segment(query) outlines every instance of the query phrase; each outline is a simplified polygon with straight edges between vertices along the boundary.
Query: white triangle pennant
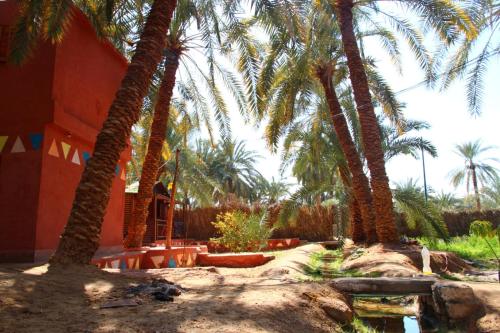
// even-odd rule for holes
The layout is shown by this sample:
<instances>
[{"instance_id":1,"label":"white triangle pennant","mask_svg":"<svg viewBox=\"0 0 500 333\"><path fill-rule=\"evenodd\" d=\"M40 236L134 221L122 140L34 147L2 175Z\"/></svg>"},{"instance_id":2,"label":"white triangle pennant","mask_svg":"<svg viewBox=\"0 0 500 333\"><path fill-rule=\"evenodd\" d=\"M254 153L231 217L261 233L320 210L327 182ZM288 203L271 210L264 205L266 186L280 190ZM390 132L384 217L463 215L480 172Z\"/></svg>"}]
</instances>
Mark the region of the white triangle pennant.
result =
<instances>
[{"instance_id":1,"label":"white triangle pennant","mask_svg":"<svg viewBox=\"0 0 500 333\"><path fill-rule=\"evenodd\" d=\"M71 162L78 165L81 165L80 157L79 156L78 149L75 149L75 151L72 158Z\"/></svg>"},{"instance_id":2,"label":"white triangle pennant","mask_svg":"<svg viewBox=\"0 0 500 333\"><path fill-rule=\"evenodd\" d=\"M11 153L19 153L24 152L26 151L24 146L20 137L18 136L12 148Z\"/></svg>"}]
</instances>

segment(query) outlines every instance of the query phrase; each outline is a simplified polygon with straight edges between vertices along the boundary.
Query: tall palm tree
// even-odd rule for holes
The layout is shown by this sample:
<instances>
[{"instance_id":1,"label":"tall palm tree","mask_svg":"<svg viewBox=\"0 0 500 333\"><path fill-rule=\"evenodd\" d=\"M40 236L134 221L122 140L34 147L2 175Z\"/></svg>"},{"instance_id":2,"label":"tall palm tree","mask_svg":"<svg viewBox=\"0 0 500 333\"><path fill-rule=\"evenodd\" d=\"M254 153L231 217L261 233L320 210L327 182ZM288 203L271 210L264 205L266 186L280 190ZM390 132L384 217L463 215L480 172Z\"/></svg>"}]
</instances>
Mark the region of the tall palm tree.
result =
<instances>
[{"instance_id":1,"label":"tall palm tree","mask_svg":"<svg viewBox=\"0 0 500 333\"><path fill-rule=\"evenodd\" d=\"M226 139L219 144L215 149L213 159L208 162L209 174L211 177L217 179L226 194L225 200L231 199L231 195L245 199L251 198L253 193L253 186L261 175L257 170L255 164L260 156L254 151L247 149L244 141Z\"/></svg>"},{"instance_id":2,"label":"tall palm tree","mask_svg":"<svg viewBox=\"0 0 500 333\"><path fill-rule=\"evenodd\" d=\"M152 5L127 71L96 140L92 157L88 160L77 188L69 218L55 253L50 260L51 264L88 264L98 247L103 219L108 202L110 190L116 164L121 152L125 149L133 124L138 120L144 96L146 96L151 79L161 58L165 43L165 38L176 3L176 0L155 0ZM42 2L25 1L21 5L21 11L14 38L16 42L27 41L28 48L24 49L24 55L30 51L29 46L33 46L44 32L54 42L60 41L69 22L73 5L72 1L62 1ZM15 47L13 51L19 50L23 50Z\"/></svg>"},{"instance_id":3,"label":"tall palm tree","mask_svg":"<svg viewBox=\"0 0 500 333\"><path fill-rule=\"evenodd\" d=\"M389 185L389 180L385 169L384 156L379 128L370 92L367 74L364 66L355 31L356 24L353 15L354 0L336 0L335 5L342 38L343 47L346 58L360 122L364 151L370 173L370 180L373 196L373 202L377 224L380 228L379 241L386 243L399 241L394 219L392 195ZM458 27L465 31L469 31L471 27L470 21L465 12L445 1L422 1L416 0L404 2L409 8L428 15L425 23L432 27L437 28L439 32L444 33L448 41L454 39L451 29ZM357 2L357 6L374 6L375 1ZM446 13L445 17L439 16ZM425 60L425 55L420 60Z\"/></svg>"},{"instance_id":4,"label":"tall palm tree","mask_svg":"<svg viewBox=\"0 0 500 333\"><path fill-rule=\"evenodd\" d=\"M179 0L169 31L165 53L165 61L163 75L158 92L147 150L144 160L139 186L125 243L126 248L141 247L143 236L146 230L146 222L149 205L152 199L153 188L156 181L162 149L164 145L165 134L169 116L170 103L174 90L176 75L181 59L198 39L206 45L207 49L214 48L217 39L209 24L216 25L221 23L211 7L216 4L211 2L208 7L205 3L191 0ZM204 75L214 96L216 118L225 120L227 116L227 109L213 78ZM187 30L192 27L195 20L203 29L200 39L187 35ZM236 97L244 96L242 92L238 91L238 85L230 91L237 91ZM212 54L208 60L213 67L215 61ZM194 69L201 69L197 65Z\"/></svg>"},{"instance_id":5,"label":"tall palm tree","mask_svg":"<svg viewBox=\"0 0 500 333\"><path fill-rule=\"evenodd\" d=\"M347 162L348 170L345 174L344 180L351 179L353 197L360 209L367 242L371 243L377 240L375 218L369 181L363 169L363 164L358 150L351 136L357 129L349 125L344 116L341 105L350 95L350 89L345 87L347 69L343 62L338 27L331 19L331 9L321 2L317 5L311 5L302 24L300 37L294 36L290 39L285 39L280 43L273 41L272 47L264 64L260 82L260 91L267 91L263 104L267 105L270 121L267 130L268 139L272 144L276 143L291 121L305 112L315 112L314 105L324 98L325 103ZM391 120L398 123L402 121L400 113L401 106L396 100L392 92L374 68L370 67L370 84L375 96ZM273 68L273 62L278 63ZM370 32L375 35L379 32ZM285 55L280 57L280 52Z\"/></svg>"},{"instance_id":6,"label":"tall palm tree","mask_svg":"<svg viewBox=\"0 0 500 333\"><path fill-rule=\"evenodd\" d=\"M473 142L468 142L461 144L455 145L455 153L464 159L464 167L456 169L450 172L451 183L456 187L465 181L467 185L467 191L469 194L470 184L472 180L476 203L476 208L479 212L481 209L481 202L478 182L483 186L489 181L494 182L498 176L496 168L492 165L487 163L491 161L498 162L500 161L496 158L482 158L480 155L493 149L495 147L489 146L482 146L480 140Z\"/></svg>"}]
</instances>

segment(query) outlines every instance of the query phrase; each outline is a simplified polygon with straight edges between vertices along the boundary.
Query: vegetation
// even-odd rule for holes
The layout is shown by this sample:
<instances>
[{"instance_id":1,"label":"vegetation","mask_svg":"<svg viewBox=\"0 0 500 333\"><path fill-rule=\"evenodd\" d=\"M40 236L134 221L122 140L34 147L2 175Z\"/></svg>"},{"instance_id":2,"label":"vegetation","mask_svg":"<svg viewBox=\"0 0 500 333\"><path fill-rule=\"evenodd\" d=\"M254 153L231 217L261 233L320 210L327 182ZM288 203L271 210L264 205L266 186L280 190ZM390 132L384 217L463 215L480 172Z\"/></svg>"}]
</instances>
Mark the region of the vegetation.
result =
<instances>
[{"instance_id":1,"label":"vegetation","mask_svg":"<svg viewBox=\"0 0 500 333\"><path fill-rule=\"evenodd\" d=\"M273 229L268 226L267 221L267 212L264 208L261 213L247 213L240 211L229 212L218 215L216 220L213 224L220 235L221 236L210 240L234 252L256 251L267 245L267 241L271 236Z\"/></svg>"},{"instance_id":2,"label":"vegetation","mask_svg":"<svg viewBox=\"0 0 500 333\"><path fill-rule=\"evenodd\" d=\"M440 240L425 238L419 238L419 242L427 247L431 250L443 251L447 251L455 253L459 256L471 260L475 260L484 262L496 259L486 242L486 239L497 253L500 251L500 243L497 237L490 237L485 239L484 237L475 235L467 235L469 236L453 237L447 242Z\"/></svg>"},{"instance_id":3,"label":"vegetation","mask_svg":"<svg viewBox=\"0 0 500 333\"><path fill-rule=\"evenodd\" d=\"M314 280L320 280L325 278L324 275L327 274L329 278L334 277L360 277L365 275L361 273L356 270L342 270L341 267L343 260L343 256L342 249L335 250L324 250L317 252L313 253L310 257L310 262L305 268L305 272ZM379 274L369 276L376 276ZM329 259L325 259L326 256Z\"/></svg>"}]
</instances>

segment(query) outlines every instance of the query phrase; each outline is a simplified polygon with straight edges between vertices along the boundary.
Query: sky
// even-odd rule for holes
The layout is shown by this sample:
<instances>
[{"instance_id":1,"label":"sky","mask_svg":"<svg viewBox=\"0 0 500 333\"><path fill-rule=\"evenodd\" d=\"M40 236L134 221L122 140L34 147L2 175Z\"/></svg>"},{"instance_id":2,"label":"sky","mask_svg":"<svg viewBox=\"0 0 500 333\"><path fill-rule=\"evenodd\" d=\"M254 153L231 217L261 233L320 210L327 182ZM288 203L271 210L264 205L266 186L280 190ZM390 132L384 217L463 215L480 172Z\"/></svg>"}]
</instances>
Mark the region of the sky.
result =
<instances>
[{"instance_id":1,"label":"sky","mask_svg":"<svg viewBox=\"0 0 500 333\"><path fill-rule=\"evenodd\" d=\"M481 116L475 117L470 115L467 108L465 80L456 80L446 91L432 90L423 85L397 95L400 101L406 103L404 114L407 119L427 121L431 129L419 131L416 135L431 141L438 149L438 157L425 156L427 180L428 187L438 193L442 191L462 196L466 194L466 185L455 189L450 183L449 171L463 166L464 162L454 151L455 145L480 139L484 145L499 146L484 156L500 158L500 80L500 55L489 59L488 69L484 82L484 90ZM229 103L231 111L231 125L234 138L247 141L247 147L256 151L262 156L257 165L258 170L269 180L273 177L279 179L280 154L271 154L267 148L263 135L265 123L258 127L245 124L234 104ZM377 43L368 41L364 43L366 53L376 58L380 71L395 92L412 86L422 81L424 77L415 60L406 46L401 42L403 73L398 73L390 61ZM422 161L409 156L398 156L388 162L386 166L391 186L412 179L423 185ZM289 170L283 176L287 182L294 183Z\"/></svg>"}]
</instances>

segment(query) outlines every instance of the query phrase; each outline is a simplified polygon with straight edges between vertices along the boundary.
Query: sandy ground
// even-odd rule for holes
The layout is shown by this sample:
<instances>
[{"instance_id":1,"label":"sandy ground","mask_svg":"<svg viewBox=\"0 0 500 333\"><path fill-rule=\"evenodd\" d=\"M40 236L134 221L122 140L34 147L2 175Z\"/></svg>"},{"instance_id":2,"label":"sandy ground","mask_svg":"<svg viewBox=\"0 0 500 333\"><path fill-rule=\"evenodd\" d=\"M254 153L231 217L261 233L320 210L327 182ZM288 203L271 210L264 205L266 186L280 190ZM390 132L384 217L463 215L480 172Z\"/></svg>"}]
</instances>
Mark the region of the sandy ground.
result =
<instances>
[{"instance_id":1,"label":"sandy ground","mask_svg":"<svg viewBox=\"0 0 500 333\"><path fill-rule=\"evenodd\" d=\"M305 282L301 269L309 260L309 254L323 248L318 245L310 244L278 254L278 258L263 266L252 269L216 269L212 268L170 269L129 272L122 274L94 269L68 268L64 271L47 271L47 266L0 265L0 332L240 332L330 332L341 331L340 327L325 314L323 310L303 294L322 291L335 297L335 293L324 284ZM128 286L149 280L153 276L162 277L181 285L185 290L172 304L153 300L150 296L143 296L138 299L143 304L133 307L101 309L101 305L113 299L123 299Z\"/></svg>"},{"instance_id":2,"label":"sandy ground","mask_svg":"<svg viewBox=\"0 0 500 333\"><path fill-rule=\"evenodd\" d=\"M342 328L323 311L315 295L331 300L338 300L342 297L324 283L309 282L302 269L308 264L310 254L324 248L320 245L309 244L294 249L278 252L275 260L259 267L248 269L211 268L167 269L138 271L100 270L92 267L88 268L69 267L63 271L47 270L47 266L19 265L0 265L0 332L214 332L287 332L341 332ZM110 301L125 299L129 286L148 281L155 277L167 279L183 287L183 293L172 303L159 302L146 295L129 298L142 304L132 307L101 309L102 305ZM396 255L374 249L349 262L355 267L365 262L367 271L384 271L389 275L403 275L417 273L418 269L409 260ZM481 332L500 332L500 283L469 283L486 307L488 314L480 320Z\"/></svg>"}]
</instances>

